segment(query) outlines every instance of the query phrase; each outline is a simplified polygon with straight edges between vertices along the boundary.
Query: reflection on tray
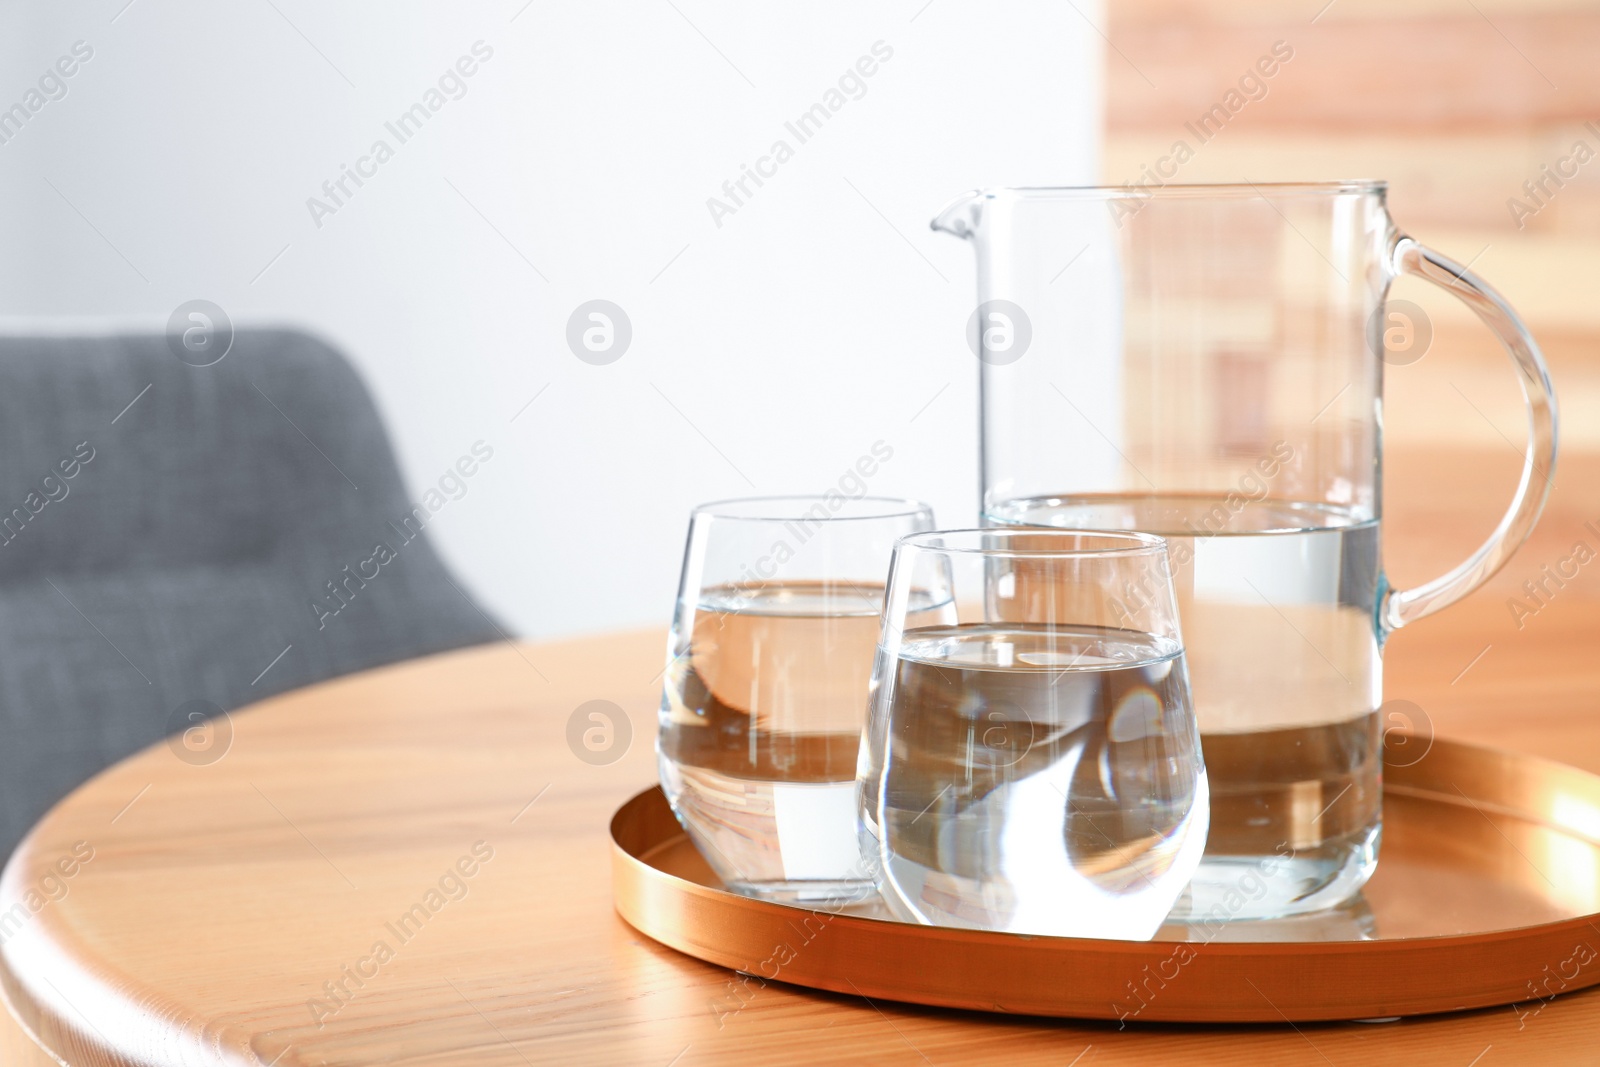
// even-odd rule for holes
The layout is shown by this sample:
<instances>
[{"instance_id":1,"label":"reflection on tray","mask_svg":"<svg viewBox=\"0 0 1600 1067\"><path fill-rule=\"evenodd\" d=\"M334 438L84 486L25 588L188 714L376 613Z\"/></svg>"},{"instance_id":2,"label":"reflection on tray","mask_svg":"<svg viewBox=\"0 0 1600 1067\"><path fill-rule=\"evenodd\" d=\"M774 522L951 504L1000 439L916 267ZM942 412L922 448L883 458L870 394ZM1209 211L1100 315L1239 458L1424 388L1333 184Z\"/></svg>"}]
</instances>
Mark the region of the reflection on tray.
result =
<instances>
[{"instance_id":1,"label":"reflection on tray","mask_svg":"<svg viewBox=\"0 0 1600 1067\"><path fill-rule=\"evenodd\" d=\"M1176 923L1165 925L1158 931L1155 940L1199 942L1303 942L1364 941L1377 939L1377 921L1364 893L1358 893L1356 897L1336 907L1289 918L1225 922L1208 925Z\"/></svg>"},{"instance_id":2,"label":"reflection on tray","mask_svg":"<svg viewBox=\"0 0 1600 1067\"><path fill-rule=\"evenodd\" d=\"M1154 940L1200 942L1322 942L1382 940L1467 934L1532 926L1600 912L1600 846L1562 828L1435 794L1413 795L1392 788L1385 797L1383 860L1361 895L1339 908L1290 919L1239 921L1196 926L1172 924L1163 927ZM652 849L646 859L650 866L701 885L722 887L685 836L677 834ZM879 900L871 899L838 908L819 900L814 909L886 921L896 921Z\"/></svg>"},{"instance_id":3,"label":"reflection on tray","mask_svg":"<svg viewBox=\"0 0 1600 1067\"><path fill-rule=\"evenodd\" d=\"M1438 739L1421 759L1409 751L1385 766L1383 859L1360 899L1338 910L1298 919L1216 923L1212 929L1168 926L1151 942L1038 937L933 928L885 920L879 904L855 905L830 924L826 948L792 955L777 976L786 983L936 1006L1006 1013L1146 1022L1225 1023L1389 1018L1512 1004L1524 1021L1551 997L1600 983L1589 941L1600 923L1600 776L1551 761ZM723 967L759 970L774 950L817 921L786 906L727 894L685 836L658 788L624 803L611 822L615 902L621 918L664 945Z\"/></svg>"}]
</instances>

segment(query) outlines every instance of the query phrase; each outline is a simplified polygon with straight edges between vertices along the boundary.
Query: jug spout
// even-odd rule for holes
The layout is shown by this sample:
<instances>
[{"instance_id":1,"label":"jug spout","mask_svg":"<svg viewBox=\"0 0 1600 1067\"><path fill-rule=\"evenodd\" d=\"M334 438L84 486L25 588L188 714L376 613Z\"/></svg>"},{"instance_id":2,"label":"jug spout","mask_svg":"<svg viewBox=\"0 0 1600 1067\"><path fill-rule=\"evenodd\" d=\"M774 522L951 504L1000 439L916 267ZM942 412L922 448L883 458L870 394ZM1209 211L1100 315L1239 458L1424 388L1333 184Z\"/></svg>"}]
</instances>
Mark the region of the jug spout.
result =
<instances>
[{"instance_id":1,"label":"jug spout","mask_svg":"<svg viewBox=\"0 0 1600 1067\"><path fill-rule=\"evenodd\" d=\"M930 223L933 230L947 233L962 239L971 239L975 237L982 220L983 206L988 198L981 190L974 190L957 198L940 210Z\"/></svg>"}]
</instances>

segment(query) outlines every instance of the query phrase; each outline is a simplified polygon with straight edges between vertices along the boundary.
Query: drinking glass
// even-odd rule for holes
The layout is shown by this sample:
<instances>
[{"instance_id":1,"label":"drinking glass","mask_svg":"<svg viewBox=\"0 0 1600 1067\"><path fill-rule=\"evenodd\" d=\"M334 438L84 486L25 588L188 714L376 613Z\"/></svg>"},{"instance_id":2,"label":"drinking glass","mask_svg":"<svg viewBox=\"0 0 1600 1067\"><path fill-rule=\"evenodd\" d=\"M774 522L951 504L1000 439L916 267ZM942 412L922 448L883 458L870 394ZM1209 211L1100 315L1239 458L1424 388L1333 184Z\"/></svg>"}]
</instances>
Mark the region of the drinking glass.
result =
<instances>
[{"instance_id":1,"label":"drinking glass","mask_svg":"<svg viewBox=\"0 0 1600 1067\"><path fill-rule=\"evenodd\" d=\"M1209 820L1207 780L1189 690L1165 541L1146 534L986 529L923 533L904 538L894 547L857 793L866 855L876 857L884 902L902 920L1030 934L1144 940L1154 935L1200 862ZM1133 610L1125 602L1128 588L1143 591Z\"/></svg>"},{"instance_id":2,"label":"drinking glass","mask_svg":"<svg viewBox=\"0 0 1600 1067\"><path fill-rule=\"evenodd\" d=\"M1540 349L1512 308L1480 278L1405 234L1389 215L1382 181L1172 186L1158 188L992 189L961 198L934 220L934 227L970 241L977 258L977 309L968 322L982 383L981 504L988 525L1141 531L1167 537L1212 791L1211 843L1179 913L1195 922L1291 916L1351 899L1375 869L1381 838L1382 649L1389 632L1450 605L1492 576L1528 535L1548 495L1556 448L1556 406ZM1400 275L1427 279L1465 302L1505 347L1528 411L1521 482L1500 525L1467 560L1419 588L1397 589L1382 571L1383 381L1426 352L1428 326L1387 294ZM1239 884L1260 877L1269 889L1240 903Z\"/></svg>"},{"instance_id":3,"label":"drinking glass","mask_svg":"<svg viewBox=\"0 0 1600 1067\"><path fill-rule=\"evenodd\" d=\"M872 892L872 877L858 862L854 781L889 557L897 537L933 528L932 510L915 500L832 494L755 498L707 503L692 513L668 655L659 720L658 761L663 790L689 836L726 886L738 892L791 903L845 903Z\"/></svg>"}]
</instances>

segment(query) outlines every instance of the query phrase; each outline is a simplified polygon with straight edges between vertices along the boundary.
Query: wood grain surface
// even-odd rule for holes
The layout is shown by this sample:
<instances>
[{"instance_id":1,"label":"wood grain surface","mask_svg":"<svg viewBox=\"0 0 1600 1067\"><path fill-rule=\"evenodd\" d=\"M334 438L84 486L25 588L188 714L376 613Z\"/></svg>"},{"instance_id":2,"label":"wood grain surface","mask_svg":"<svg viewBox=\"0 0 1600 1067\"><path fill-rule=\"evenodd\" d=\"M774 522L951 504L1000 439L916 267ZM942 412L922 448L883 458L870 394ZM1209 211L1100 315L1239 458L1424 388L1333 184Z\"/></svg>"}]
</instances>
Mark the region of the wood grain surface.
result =
<instances>
[{"instance_id":1,"label":"wood grain surface","mask_svg":"<svg viewBox=\"0 0 1600 1067\"><path fill-rule=\"evenodd\" d=\"M1195 152L1168 182L1257 182L1362 177L1388 179L1391 213L1401 229L1463 263L1491 283L1516 307L1545 349L1560 398L1564 447L1600 452L1600 303L1593 296L1594 263L1600 262L1600 101L1600 65L1592 61L1592 43L1600 38L1599 0L1106 0L1103 23L1106 119L1101 179L1109 185L1152 181L1150 170L1182 140ZM1386 373L1385 437L1392 459L1396 445L1510 450L1507 441L1521 443L1525 424L1499 345L1445 293L1402 279L1390 295L1419 305L1438 327L1427 358ZM1225 127L1202 142L1190 126L1221 103L1231 110ZM1249 77L1278 41L1294 54L1268 78ZM1600 495L1589 480L1588 519L1600 518Z\"/></svg>"},{"instance_id":2,"label":"wood grain surface","mask_svg":"<svg viewBox=\"0 0 1600 1067\"><path fill-rule=\"evenodd\" d=\"M0 1041L6 1065L256 1064L303 1065L734 1064L826 1063L1203 1064L1415 1064L1594 1063L1600 992L1558 997L1533 1016L1500 1009L1382 1024L1227 1027L1083 1024L922 1009L767 984L734 986L735 974L654 945L613 913L606 823L617 805L654 779L653 720L664 642L657 632L539 645L489 647L395 666L281 696L234 715L227 754L201 766L160 745L104 773L55 808L14 857L0 886L0 982L12 1013ZM1520 749L1600 771L1600 611L1577 590L1553 599L1520 631L1511 625L1501 596L1482 596L1396 636L1388 652L1388 694L1415 702L1439 734ZM576 708L596 699L615 703L632 735L616 762L594 766L573 755L567 729ZM49 1057L21 1034L13 1016L60 1058Z\"/></svg>"}]
</instances>

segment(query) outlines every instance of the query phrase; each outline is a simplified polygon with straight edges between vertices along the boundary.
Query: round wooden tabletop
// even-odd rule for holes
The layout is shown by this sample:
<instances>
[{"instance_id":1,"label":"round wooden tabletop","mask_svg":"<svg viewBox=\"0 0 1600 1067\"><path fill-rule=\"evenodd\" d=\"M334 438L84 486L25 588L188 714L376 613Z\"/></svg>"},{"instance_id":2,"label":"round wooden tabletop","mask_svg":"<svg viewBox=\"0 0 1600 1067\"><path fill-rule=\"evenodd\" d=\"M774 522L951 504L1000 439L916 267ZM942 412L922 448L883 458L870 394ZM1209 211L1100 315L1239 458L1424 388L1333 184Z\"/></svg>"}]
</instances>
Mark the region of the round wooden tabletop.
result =
<instances>
[{"instance_id":1,"label":"round wooden tabletop","mask_svg":"<svg viewBox=\"0 0 1600 1067\"><path fill-rule=\"evenodd\" d=\"M1416 1064L1593 1063L1600 991L1505 1008L1380 1024L1226 1027L1094 1024L940 1011L762 983L672 952L634 932L612 911L607 821L618 805L654 779L653 726L664 642L659 634L631 634L555 644L487 647L393 666L278 697L231 716L231 728L155 747L97 776L49 814L13 857L0 884L0 985L11 1013L0 1039L0 1060L9 1065L515 1065L572 1062L680 1067L824 1062L1073 1064L1190 1063ZM1593 649L1600 646L1600 616L1589 602L1549 605L1537 640L1507 640L1468 665L1487 632L1504 632L1503 605L1484 599L1398 636L1390 652L1388 693L1415 702L1441 734L1522 749L1600 771L1600 722Z\"/></svg>"}]
</instances>

